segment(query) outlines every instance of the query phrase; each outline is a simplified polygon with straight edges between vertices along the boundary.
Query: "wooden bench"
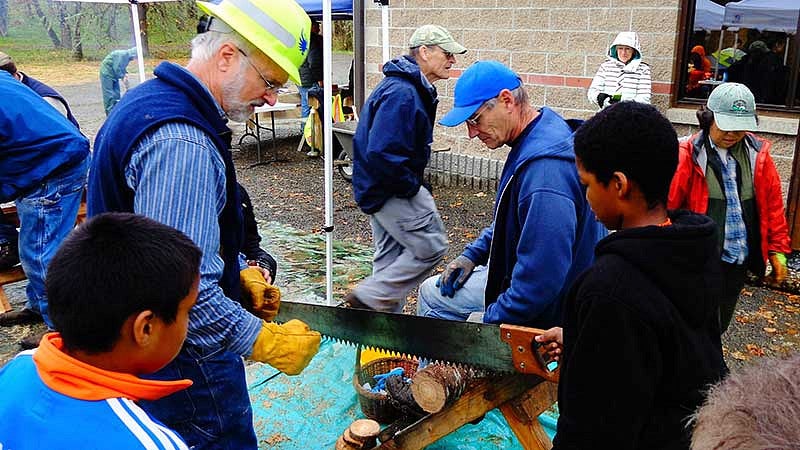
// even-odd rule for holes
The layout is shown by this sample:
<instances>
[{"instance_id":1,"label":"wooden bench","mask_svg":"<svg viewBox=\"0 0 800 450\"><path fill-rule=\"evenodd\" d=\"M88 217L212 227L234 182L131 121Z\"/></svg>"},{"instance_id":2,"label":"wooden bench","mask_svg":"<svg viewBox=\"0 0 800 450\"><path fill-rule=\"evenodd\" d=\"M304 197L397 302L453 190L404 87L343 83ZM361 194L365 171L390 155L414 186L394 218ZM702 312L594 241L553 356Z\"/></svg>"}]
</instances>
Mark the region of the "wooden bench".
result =
<instances>
[{"instance_id":1,"label":"wooden bench","mask_svg":"<svg viewBox=\"0 0 800 450\"><path fill-rule=\"evenodd\" d=\"M0 271L0 313L4 313L13 310L10 304L7 296L4 290L4 285L21 281L27 278L20 264L8 269ZM19 220L16 207L12 205L2 208L4 217L16 226L19 227ZM82 223L86 218L86 204L84 200L80 205L76 220L76 224Z\"/></svg>"}]
</instances>

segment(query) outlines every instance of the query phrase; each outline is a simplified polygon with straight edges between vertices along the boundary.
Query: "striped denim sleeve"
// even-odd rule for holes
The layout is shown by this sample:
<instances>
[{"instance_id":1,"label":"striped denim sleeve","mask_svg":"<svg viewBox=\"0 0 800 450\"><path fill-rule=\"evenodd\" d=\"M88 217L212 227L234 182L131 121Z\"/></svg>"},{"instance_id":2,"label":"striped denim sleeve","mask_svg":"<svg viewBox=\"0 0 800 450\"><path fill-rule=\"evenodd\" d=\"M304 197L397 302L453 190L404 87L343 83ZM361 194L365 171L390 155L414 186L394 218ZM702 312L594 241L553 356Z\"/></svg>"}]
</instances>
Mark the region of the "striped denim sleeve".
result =
<instances>
[{"instance_id":1,"label":"striped denim sleeve","mask_svg":"<svg viewBox=\"0 0 800 450\"><path fill-rule=\"evenodd\" d=\"M220 256L220 242L218 216L225 203L225 172L224 163L211 140L198 128L183 123L172 123L163 126L143 138L133 151L126 173L127 183L135 192L134 211L152 218L182 231L194 241L202 251L200 290L197 302L190 312L190 324L187 341L194 345L210 348L224 347L240 355L249 355L256 337L261 328L261 320L249 313L237 302L226 297L218 283L223 271L223 262Z\"/></svg>"}]
</instances>

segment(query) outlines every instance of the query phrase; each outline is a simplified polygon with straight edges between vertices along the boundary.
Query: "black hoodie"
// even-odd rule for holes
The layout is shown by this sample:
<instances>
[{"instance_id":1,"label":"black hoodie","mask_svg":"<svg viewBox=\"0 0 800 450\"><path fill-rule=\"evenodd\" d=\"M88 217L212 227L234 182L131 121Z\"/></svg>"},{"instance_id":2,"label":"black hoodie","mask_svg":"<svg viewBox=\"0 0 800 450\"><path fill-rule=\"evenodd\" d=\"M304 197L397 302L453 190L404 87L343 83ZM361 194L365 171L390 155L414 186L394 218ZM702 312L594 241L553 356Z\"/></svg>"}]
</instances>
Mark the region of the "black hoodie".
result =
<instances>
[{"instance_id":1,"label":"black hoodie","mask_svg":"<svg viewBox=\"0 0 800 450\"><path fill-rule=\"evenodd\" d=\"M652 226L620 230L597 243L594 264L575 281L564 303L564 347L558 396L560 415L554 449L689 449L690 430L686 427L686 419L702 402L705 390L728 372L722 355L718 314L718 299L722 288L714 224L708 217L684 211L670 212L672 225L663 227Z\"/></svg>"}]
</instances>

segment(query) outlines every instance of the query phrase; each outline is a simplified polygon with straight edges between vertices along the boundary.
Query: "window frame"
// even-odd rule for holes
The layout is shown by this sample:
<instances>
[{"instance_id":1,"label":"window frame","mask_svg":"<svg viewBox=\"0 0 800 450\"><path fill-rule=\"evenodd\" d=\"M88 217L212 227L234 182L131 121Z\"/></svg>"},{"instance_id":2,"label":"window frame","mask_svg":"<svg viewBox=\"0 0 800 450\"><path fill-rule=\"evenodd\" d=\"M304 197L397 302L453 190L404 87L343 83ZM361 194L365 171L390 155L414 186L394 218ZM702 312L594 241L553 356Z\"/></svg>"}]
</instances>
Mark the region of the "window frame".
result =
<instances>
[{"instance_id":1,"label":"window frame","mask_svg":"<svg viewBox=\"0 0 800 450\"><path fill-rule=\"evenodd\" d=\"M677 64L673 67L672 99L671 103L673 107L692 107L705 104L705 99L683 97L683 89L688 81L688 74L683 68L687 66L690 52L691 37L694 32L694 18L696 7L696 0L681 0L681 12L679 16L678 37L675 51ZM800 88L798 84L800 76L800 32L796 32L790 39L795 51L794 59L795 63L790 69L787 93L790 103L779 106L771 104L757 104L757 110L762 111L789 113L800 113Z\"/></svg>"}]
</instances>

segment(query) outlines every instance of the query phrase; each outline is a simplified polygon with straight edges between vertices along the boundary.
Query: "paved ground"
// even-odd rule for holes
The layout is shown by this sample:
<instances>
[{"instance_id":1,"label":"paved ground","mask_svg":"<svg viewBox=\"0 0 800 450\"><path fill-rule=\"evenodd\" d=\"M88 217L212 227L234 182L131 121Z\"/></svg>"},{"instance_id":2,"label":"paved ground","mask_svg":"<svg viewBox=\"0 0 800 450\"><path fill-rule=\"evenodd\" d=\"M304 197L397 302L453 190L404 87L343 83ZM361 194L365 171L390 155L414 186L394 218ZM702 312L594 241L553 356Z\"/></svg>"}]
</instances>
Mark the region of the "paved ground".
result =
<instances>
[{"instance_id":1,"label":"paved ground","mask_svg":"<svg viewBox=\"0 0 800 450\"><path fill-rule=\"evenodd\" d=\"M299 122L282 120L278 125L277 152L282 161L260 166L250 167L256 158L254 145L246 145L234 154L239 179L250 192L258 219L266 236L276 231L280 234L286 233L282 226L289 226L311 235L318 234L324 223L323 182L323 167L321 159L312 159L295 150L300 139ZM790 293L797 290L798 276L793 272L791 281L782 288L790 292L750 286L743 292L735 322L723 337L726 357L731 367L737 367L752 359L795 352L800 344L798 333L800 329L800 296ZM474 239L482 227L490 223L495 192L479 192L461 188L435 187L434 195L448 230L450 248L446 262L458 255L466 244ZM357 245L349 252L360 253L371 244L371 232L367 218L355 206L349 184L335 175L334 192L335 238ZM93 137L104 120L98 83L59 87L69 100L87 136ZM0 365L18 350L15 342L35 329L28 327L0 328ZM19 307L24 301L24 282L10 288L12 301ZM349 67L349 57L341 55L334 61L337 73L345 73ZM231 124L237 136L243 131L243 125ZM408 302L413 310L415 299L413 293ZM287 241L277 237L276 242L285 247ZM277 221L281 226L268 223Z\"/></svg>"}]
</instances>

